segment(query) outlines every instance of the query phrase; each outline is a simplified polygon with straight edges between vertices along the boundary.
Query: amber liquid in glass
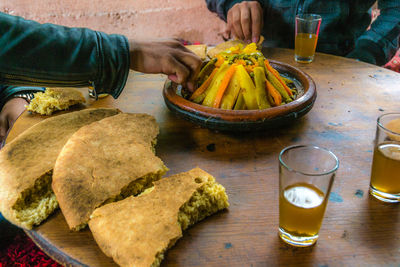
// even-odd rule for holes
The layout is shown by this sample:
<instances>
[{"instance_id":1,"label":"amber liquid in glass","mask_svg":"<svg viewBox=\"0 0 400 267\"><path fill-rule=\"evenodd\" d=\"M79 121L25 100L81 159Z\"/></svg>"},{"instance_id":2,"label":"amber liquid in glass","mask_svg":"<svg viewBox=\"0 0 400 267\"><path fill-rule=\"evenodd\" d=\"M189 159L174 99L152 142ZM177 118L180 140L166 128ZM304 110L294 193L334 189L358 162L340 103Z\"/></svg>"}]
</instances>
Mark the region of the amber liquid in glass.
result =
<instances>
[{"instance_id":1,"label":"amber liquid in glass","mask_svg":"<svg viewBox=\"0 0 400 267\"><path fill-rule=\"evenodd\" d=\"M384 143L377 146L374 151L373 161L371 173L371 186L375 189L384 193L393 194L400 194L400 144L394 143Z\"/></svg>"},{"instance_id":2,"label":"amber liquid in glass","mask_svg":"<svg viewBox=\"0 0 400 267\"><path fill-rule=\"evenodd\" d=\"M310 62L313 60L315 52L318 37L316 34L304 33L298 33L295 37L295 55L296 61L301 62Z\"/></svg>"},{"instance_id":3,"label":"amber liquid in glass","mask_svg":"<svg viewBox=\"0 0 400 267\"><path fill-rule=\"evenodd\" d=\"M279 224L284 231L294 236L301 237L309 237L317 235L321 226L327 202L322 191L310 184L304 183L298 183L288 186L281 194L279 207L280 211Z\"/></svg>"}]
</instances>

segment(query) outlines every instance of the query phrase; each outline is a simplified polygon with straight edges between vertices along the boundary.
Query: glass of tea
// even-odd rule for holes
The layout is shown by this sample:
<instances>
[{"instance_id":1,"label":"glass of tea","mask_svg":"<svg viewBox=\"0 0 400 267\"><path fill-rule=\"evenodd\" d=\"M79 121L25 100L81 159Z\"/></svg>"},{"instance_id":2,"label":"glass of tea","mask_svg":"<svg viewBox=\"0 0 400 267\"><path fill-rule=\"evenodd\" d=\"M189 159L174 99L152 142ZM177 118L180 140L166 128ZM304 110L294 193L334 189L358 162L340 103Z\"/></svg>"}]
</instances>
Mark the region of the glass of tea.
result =
<instances>
[{"instance_id":1,"label":"glass of tea","mask_svg":"<svg viewBox=\"0 0 400 267\"><path fill-rule=\"evenodd\" d=\"M322 19L320 15L312 14L297 14L295 20L295 60L300 63L311 63L314 59L320 27Z\"/></svg>"},{"instance_id":2,"label":"glass of tea","mask_svg":"<svg viewBox=\"0 0 400 267\"><path fill-rule=\"evenodd\" d=\"M338 158L329 150L315 146L299 145L288 147L282 150L279 156L279 235L282 240L291 245L302 247L311 246L317 241L329 196L339 164Z\"/></svg>"},{"instance_id":3,"label":"glass of tea","mask_svg":"<svg viewBox=\"0 0 400 267\"><path fill-rule=\"evenodd\" d=\"M381 201L396 203L400 202L400 113L388 113L380 116L377 120L377 124L376 137L374 143L374 152L371 173L370 190L370 194Z\"/></svg>"}]
</instances>

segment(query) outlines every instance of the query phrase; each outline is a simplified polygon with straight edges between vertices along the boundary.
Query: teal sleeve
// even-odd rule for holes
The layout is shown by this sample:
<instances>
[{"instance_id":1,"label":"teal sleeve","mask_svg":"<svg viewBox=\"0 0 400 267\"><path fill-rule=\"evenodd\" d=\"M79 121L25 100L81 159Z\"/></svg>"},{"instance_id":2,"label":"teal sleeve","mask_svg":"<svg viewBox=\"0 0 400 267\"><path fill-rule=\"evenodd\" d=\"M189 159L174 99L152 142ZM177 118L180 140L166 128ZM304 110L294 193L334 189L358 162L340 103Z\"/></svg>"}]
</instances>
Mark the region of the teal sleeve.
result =
<instances>
[{"instance_id":1,"label":"teal sleeve","mask_svg":"<svg viewBox=\"0 0 400 267\"><path fill-rule=\"evenodd\" d=\"M347 57L356 58L362 61L378 65L383 65L391 59L396 52L398 47L400 31L400 0L381 0L377 2L380 10L380 14L372 24L369 30L365 32L356 40L355 49L347 55Z\"/></svg>"},{"instance_id":2,"label":"teal sleeve","mask_svg":"<svg viewBox=\"0 0 400 267\"><path fill-rule=\"evenodd\" d=\"M40 86L58 86L67 87L94 86L97 94L106 93L111 94L115 99L119 96L126 83L129 71L129 44L125 36L114 34L108 34L84 28L72 28L51 24L42 24L18 17L0 13L0 84Z\"/></svg>"}]
</instances>

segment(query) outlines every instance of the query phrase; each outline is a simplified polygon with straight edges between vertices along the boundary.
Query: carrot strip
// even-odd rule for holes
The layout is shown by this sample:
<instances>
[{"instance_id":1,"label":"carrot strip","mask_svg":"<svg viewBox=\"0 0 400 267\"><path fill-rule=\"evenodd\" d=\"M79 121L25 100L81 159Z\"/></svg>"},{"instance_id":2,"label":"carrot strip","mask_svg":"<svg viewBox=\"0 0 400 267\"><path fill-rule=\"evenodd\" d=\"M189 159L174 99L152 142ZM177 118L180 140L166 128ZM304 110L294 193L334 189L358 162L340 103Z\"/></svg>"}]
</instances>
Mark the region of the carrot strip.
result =
<instances>
[{"instance_id":1,"label":"carrot strip","mask_svg":"<svg viewBox=\"0 0 400 267\"><path fill-rule=\"evenodd\" d=\"M219 68L215 68L210 75L202 85L194 92L190 98L190 100L194 100L194 99L202 94L208 87L211 83L212 80Z\"/></svg>"},{"instance_id":2,"label":"carrot strip","mask_svg":"<svg viewBox=\"0 0 400 267\"><path fill-rule=\"evenodd\" d=\"M292 97L293 95L292 91L290 90L286 84L281 78L278 72L269 64L268 60L265 60L264 62L266 67L278 80L283 86L286 92Z\"/></svg>"},{"instance_id":3,"label":"carrot strip","mask_svg":"<svg viewBox=\"0 0 400 267\"><path fill-rule=\"evenodd\" d=\"M246 70L249 74L253 72L254 71L255 65L245 65L245 68Z\"/></svg>"},{"instance_id":4,"label":"carrot strip","mask_svg":"<svg viewBox=\"0 0 400 267\"><path fill-rule=\"evenodd\" d=\"M277 106L281 105L282 101L282 96L280 94L271 83L267 80L266 81L266 88L269 94L272 98L274 102L275 103L270 103L272 104L276 106Z\"/></svg>"},{"instance_id":5,"label":"carrot strip","mask_svg":"<svg viewBox=\"0 0 400 267\"><path fill-rule=\"evenodd\" d=\"M218 55L216 56L217 60L215 64L216 67L220 67L224 62L225 61L223 57L224 56Z\"/></svg>"},{"instance_id":6,"label":"carrot strip","mask_svg":"<svg viewBox=\"0 0 400 267\"><path fill-rule=\"evenodd\" d=\"M264 62L266 66L268 65L270 67L272 68L268 70L274 74L279 75L280 75L279 72L270 65L268 59L265 59Z\"/></svg>"},{"instance_id":7,"label":"carrot strip","mask_svg":"<svg viewBox=\"0 0 400 267\"><path fill-rule=\"evenodd\" d=\"M227 88L232 77L236 70L236 64L232 64L234 65L231 65L225 74L221 83L218 89L213 105L214 108L219 108L223 96Z\"/></svg>"},{"instance_id":8,"label":"carrot strip","mask_svg":"<svg viewBox=\"0 0 400 267\"><path fill-rule=\"evenodd\" d=\"M240 64L246 66L247 65L245 61L246 60L240 59L235 62L238 64Z\"/></svg>"}]
</instances>

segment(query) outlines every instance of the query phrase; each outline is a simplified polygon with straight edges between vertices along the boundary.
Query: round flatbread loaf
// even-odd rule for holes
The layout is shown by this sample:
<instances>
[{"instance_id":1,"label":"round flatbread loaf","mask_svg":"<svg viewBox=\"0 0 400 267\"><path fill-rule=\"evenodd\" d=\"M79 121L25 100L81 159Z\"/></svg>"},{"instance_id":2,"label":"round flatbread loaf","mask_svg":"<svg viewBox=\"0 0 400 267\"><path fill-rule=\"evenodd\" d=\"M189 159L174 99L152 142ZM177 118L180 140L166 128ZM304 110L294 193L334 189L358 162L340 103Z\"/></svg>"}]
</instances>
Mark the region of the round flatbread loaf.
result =
<instances>
[{"instance_id":1,"label":"round flatbread loaf","mask_svg":"<svg viewBox=\"0 0 400 267\"><path fill-rule=\"evenodd\" d=\"M8 220L14 224L27 229L31 229L33 225L37 225L45 219L56 209L58 205L51 188L51 177L53 168L58 155L64 145L72 134L84 125L97 121L106 117L115 115L120 112L116 109L109 109L101 108L99 109L88 109L64 114L46 119L28 129L4 147L0 152L0 211L4 216Z\"/></svg>"},{"instance_id":2,"label":"round flatbread loaf","mask_svg":"<svg viewBox=\"0 0 400 267\"><path fill-rule=\"evenodd\" d=\"M89 222L90 229L97 243L103 252L121 266L159 266L167 249L173 246L176 241L182 236L182 231L191 225L218 211L228 207L228 197L223 186L217 183L211 175L199 168L195 168L187 172L181 173L156 181L153 186L137 197L130 197L118 202L108 204L94 211Z\"/></svg>"},{"instance_id":3,"label":"round flatbread loaf","mask_svg":"<svg viewBox=\"0 0 400 267\"><path fill-rule=\"evenodd\" d=\"M52 186L63 214L70 228L74 230L79 230L86 226L90 216L94 209L106 203L122 199L128 196L138 194L151 185L153 181L160 179L168 169L159 158L153 153L153 147L159 130L155 120L152 116L144 114L120 114L110 119L105 119L81 128L70 138L58 157L54 170Z\"/></svg>"}]
</instances>

